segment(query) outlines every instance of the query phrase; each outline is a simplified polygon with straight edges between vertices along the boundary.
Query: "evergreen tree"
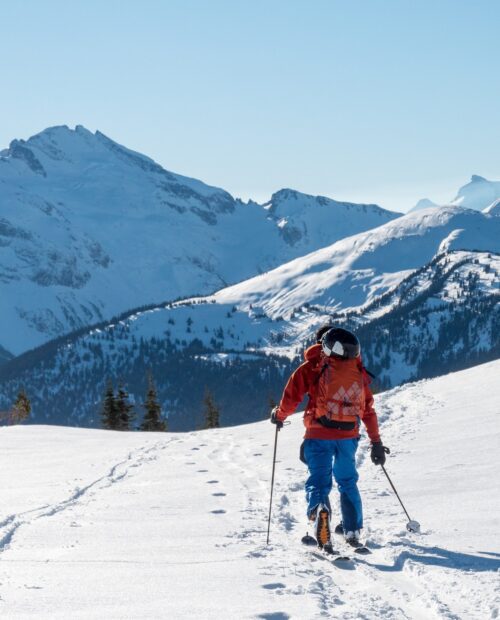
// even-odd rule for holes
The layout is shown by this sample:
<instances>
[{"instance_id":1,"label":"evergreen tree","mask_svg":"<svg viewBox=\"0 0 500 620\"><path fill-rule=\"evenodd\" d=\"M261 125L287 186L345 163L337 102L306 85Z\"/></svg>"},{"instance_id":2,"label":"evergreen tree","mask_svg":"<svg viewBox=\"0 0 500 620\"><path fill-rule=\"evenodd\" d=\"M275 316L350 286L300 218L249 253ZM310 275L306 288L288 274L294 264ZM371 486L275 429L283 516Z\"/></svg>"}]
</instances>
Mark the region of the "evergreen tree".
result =
<instances>
[{"instance_id":1,"label":"evergreen tree","mask_svg":"<svg viewBox=\"0 0 500 620\"><path fill-rule=\"evenodd\" d=\"M119 426L119 416L118 409L113 387L111 380L108 381L104 397L102 413L102 427L109 430L118 430Z\"/></svg>"},{"instance_id":2,"label":"evergreen tree","mask_svg":"<svg viewBox=\"0 0 500 620\"><path fill-rule=\"evenodd\" d=\"M140 427L140 430L145 431L167 431L167 423L162 418L161 406L158 400L156 388L151 373L148 376L148 387L145 402L143 406L145 413L143 421Z\"/></svg>"},{"instance_id":3,"label":"evergreen tree","mask_svg":"<svg viewBox=\"0 0 500 620\"><path fill-rule=\"evenodd\" d=\"M116 399L117 417L117 430L121 430L126 431L130 430L130 426L135 416L134 415L133 406L129 400L129 395L123 383L120 383Z\"/></svg>"},{"instance_id":4,"label":"evergreen tree","mask_svg":"<svg viewBox=\"0 0 500 620\"><path fill-rule=\"evenodd\" d=\"M12 407L11 416L11 423L16 424L21 423L28 419L31 412L31 405L30 401L25 392L24 389L21 389L18 394L15 402Z\"/></svg>"},{"instance_id":5,"label":"evergreen tree","mask_svg":"<svg viewBox=\"0 0 500 620\"><path fill-rule=\"evenodd\" d=\"M204 400L205 410L205 429L220 428L220 413L218 408L214 400L212 393L207 388L205 392Z\"/></svg>"}]
</instances>

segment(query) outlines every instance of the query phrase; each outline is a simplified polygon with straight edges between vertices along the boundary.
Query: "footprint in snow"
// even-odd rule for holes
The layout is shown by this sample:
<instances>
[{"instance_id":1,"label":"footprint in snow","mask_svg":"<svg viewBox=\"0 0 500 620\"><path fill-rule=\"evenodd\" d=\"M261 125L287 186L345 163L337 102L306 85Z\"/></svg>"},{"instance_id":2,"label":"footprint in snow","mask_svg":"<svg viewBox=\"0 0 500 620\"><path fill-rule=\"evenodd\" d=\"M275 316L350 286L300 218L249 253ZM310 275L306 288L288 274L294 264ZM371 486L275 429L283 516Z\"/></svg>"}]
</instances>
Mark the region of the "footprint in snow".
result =
<instances>
[{"instance_id":1,"label":"footprint in snow","mask_svg":"<svg viewBox=\"0 0 500 620\"><path fill-rule=\"evenodd\" d=\"M210 480L206 482L208 483L206 484L215 484L220 482L217 480Z\"/></svg>"},{"instance_id":2,"label":"footprint in snow","mask_svg":"<svg viewBox=\"0 0 500 620\"><path fill-rule=\"evenodd\" d=\"M216 510L212 510L211 513L214 514L225 514L226 512L227 511L222 509L218 509Z\"/></svg>"},{"instance_id":3,"label":"footprint in snow","mask_svg":"<svg viewBox=\"0 0 500 620\"><path fill-rule=\"evenodd\" d=\"M199 450L199 447L194 447L190 450L195 451Z\"/></svg>"},{"instance_id":4,"label":"footprint in snow","mask_svg":"<svg viewBox=\"0 0 500 620\"><path fill-rule=\"evenodd\" d=\"M263 584L262 588L272 590L277 589L281 589L286 587L285 584L278 582L274 583Z\"/></svg>"},{"instance_id":5,"label":"footprint in snow","mask_svg":"<svg viewBox=\"0 0 500 620\"><path fill-rule=\"evenodd\" d=\"M206 469L201 469L196 471L198 472L196 473L206 473L209 471Z\"/></svg>"},{"instance_id":6,"label":"footprint in snow","mask_svg":"<svg viewBox=\"0 0 500 620\"><path fill-rule=\"evenodd\" d=\"M283 612L272 612L270 613L266 613L258 615L257 618L263 620L288 620L291 618L290 617L287 613Z\"/></svg>"},{"instance_id":7,"label":"footprint in snow","mask_svg":"<svg viewBox=\"0 0 500 620\"><path fill-rule=\"evenodd\" d=\"M226 495L226 493L222 492L216 492L218 493L213 493L212 496L217 497L227 496Z\"/></svg>"},{"instance_id":8,"label":"footprint in snow","mask_svg":"<svg viewBox=\"0 0 500 620\"><path fill-rule=\"evenodd\" d=\"M258 456L262 456L262 453L254 453L253 455L254 457Z\"/></svg>"}]
</instances>

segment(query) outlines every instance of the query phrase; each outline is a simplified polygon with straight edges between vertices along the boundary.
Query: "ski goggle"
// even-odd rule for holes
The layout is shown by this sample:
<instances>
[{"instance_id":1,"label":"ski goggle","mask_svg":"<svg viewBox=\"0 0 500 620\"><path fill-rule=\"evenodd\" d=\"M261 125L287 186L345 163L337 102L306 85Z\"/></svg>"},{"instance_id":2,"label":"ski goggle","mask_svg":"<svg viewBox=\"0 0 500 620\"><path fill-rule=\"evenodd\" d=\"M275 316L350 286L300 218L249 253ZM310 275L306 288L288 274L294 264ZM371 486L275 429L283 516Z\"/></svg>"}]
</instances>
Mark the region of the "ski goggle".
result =
<instances>
[{"instance_id":1,"label":"ski goggle","mask_svg":"<svg viewBox=\"0 0 500 620\"><path fill-rule=\"evenodd\" d=\"M354 359L360 355L360 344L342 343L336 339L331 347L323 337L322 344L322 349L326 356L330 357L332 355L340 357L344 359Z\"/></svg>"}]
</instances>

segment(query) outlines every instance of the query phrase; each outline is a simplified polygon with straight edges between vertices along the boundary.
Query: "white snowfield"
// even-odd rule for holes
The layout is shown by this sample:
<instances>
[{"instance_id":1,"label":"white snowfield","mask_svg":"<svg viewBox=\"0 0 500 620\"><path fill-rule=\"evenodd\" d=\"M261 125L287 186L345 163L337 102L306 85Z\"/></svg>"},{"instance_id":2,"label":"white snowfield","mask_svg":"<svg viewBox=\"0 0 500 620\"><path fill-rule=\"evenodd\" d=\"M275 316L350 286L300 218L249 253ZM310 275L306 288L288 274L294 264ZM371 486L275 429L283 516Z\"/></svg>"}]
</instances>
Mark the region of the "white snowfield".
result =
<instances>
[{"instance_id":1,"label":"white snowfield","mask_svg":"<svg viewBox=\"0 0 500 620\"><path fill-rule=\"evenodd\" d=\"M0 618L5 619L267 619L271 620L328 618L357 619L483 619L499 617L500 499L498 488L500 398L498 394L499 360L458 373L401 387L376 397L384 442L392 451L386 465L411 515L422 523L422 534L409 534L405 529L405 517L380 468L371 464L366 437L361 440L358 456L367 535L373 553L341 567L316 557L299 543L305 529L303 486L307 471L297 458L303 426L298 413L280 433L270 546L266 546L266 527L274 434L274 427L267 421L239 427L182 434L124 433L38 426L0 429ZM338 502L335 490L332 495L336 523Z\"/></svg>"}]
</instances>

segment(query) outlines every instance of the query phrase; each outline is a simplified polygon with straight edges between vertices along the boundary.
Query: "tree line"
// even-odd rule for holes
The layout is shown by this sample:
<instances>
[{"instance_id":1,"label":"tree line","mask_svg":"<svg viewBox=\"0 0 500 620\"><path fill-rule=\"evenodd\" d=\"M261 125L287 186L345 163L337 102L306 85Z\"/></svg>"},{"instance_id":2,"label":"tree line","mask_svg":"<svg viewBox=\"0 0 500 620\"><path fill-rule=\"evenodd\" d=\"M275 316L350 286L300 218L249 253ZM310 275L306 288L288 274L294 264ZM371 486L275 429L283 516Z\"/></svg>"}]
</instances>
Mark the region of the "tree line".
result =
<instances>
[{"instance_id":1,"label":"tree line","mask_svg":"<svg viewBox=\"0 0 500 620\"><path fill-rule=\"evenodd\" d=\"M124 431L135 430L151 432L168 432L168 418L163 414L156 387L151 374L148 374L147 389L145 399L141 407L144 411L143 419L139 426L134 428L134 423L136 419L136 414L134 406L130 401L130 396L123 382L119 383L117 390L115 391L112 380L108 379L102 405L101 420L102 428L109 430L117 430ZM203 401L205 422L203 429L220 428L220 411L211 392L206 388Z\"/></svg>"}]
</instances>

